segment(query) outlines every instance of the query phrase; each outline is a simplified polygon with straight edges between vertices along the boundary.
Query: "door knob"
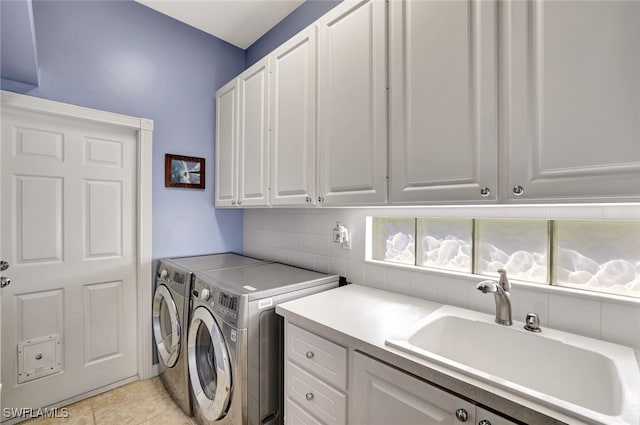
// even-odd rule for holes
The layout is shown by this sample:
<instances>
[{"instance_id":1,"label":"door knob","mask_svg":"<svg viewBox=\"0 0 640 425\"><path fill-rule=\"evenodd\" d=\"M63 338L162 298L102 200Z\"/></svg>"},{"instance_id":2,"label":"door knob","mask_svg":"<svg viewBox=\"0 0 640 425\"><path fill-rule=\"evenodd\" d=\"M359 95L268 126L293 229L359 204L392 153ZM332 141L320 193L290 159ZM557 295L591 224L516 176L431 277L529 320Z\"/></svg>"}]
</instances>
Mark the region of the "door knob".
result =
<instances>
[{"instance_id":1,"label":"door knob","mask_svg":"<svg viewBox=\"0 0 640 425\"><path fill-rule=\"evenodd\" d=\"M4 271L8 269L9 267L9 263L7 261L1 260L0 261L0 271Z\"/></svg>"},{"instance_id":2,"label":"door knob","mask_svg":"<svg viewBox=\"0 0 640 425\"><path fill-rule=\"evenodd\" d=\"M8 278L4 277L0 277L0 288L3 288L7 286L11 283L11 280Z\"/></svg>"}]
</instances>

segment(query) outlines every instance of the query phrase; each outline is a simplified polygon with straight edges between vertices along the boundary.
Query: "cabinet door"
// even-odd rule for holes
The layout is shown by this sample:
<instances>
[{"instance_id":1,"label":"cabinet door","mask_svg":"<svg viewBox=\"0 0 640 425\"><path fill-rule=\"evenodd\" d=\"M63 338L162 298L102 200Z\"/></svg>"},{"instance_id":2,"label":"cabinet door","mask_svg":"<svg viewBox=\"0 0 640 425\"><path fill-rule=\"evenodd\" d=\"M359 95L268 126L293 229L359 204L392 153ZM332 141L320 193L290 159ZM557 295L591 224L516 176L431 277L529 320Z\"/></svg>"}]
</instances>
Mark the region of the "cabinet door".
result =
<instances>
[{"instance_id":1,"label":"cabinet door","mask_svg":"<svg viewBox=\"0 0 640 425\"><path fill-rule=\"evenodd\" d=\"M385 364L355 352L353 360L353 382L349 398L352 423L374 425L412 425L416 424L427 425L460 423L456 418L456 410L465 409L468 423L475 423L475 406L467 401L454 396L410 375L395 369Z\"/></svg>"},{"instance_id":2,"label":"cabinet door","mask_svg":"<svg viewBox=\"0 0 640 425\"><path fill-rule=\"evenodd\" d=\"M640 39L640 1L515 1L502 3L501 12L501 69L503 90L501 139L504 144L503 160L507 185L501 191L501 195L514 201L550 200L554 201L615 200L640 199L640 49L637 44Z\"/></svg>"},{"instance_id":3,"label":"cabinet door","mask_svg":"<svg viewBox=\"0 0 640 425\"><path fill-rule=\"evenodd\" d=\"M318 21L319 37L318 71L319 197L327 204L361 204L382 203L386 202L387 150L387 125L385 4L383 0L346 0L328 13Z\"/></svg>"},{"instance_id":4,"label":"cabinet door","mask_svg":"<svg viewBox=\"0 0 640 425\"><path fill-rule=\"evenodd\" d=\"M276 205L315 205L316 200L316 31L313 27L288 41L270 55L270 79L271 165L271 204Z\"/></svg>"},{"instance_id":5,"label":"cabinet door","mask_svg":"<svg viewBox=\"0 0 640 425\"><path fill-rule=\"evenodd\" d=\"M431 1L402 0L390 2L390 148L390 198L392 203L414 203L473 201L493 201L497 199L498 150L497 97L497 9L495 1L474 0L462 1L439 0Z\"/></svg>"},{"instance_id":6,"label":"cabinet door","mask_svg":"<svg viewBox=\"0 0 640 425\"><path fill-rule=\"evenodd\" d=\"M238 182L238 206L261 206L268 205L269 200L268 187L268 156L269 148L268 125L268 76L267 61L263 60L242 73L238 78L239 106L240 113L239 118L240 124L238 144L239 177Z\"/></svg>"},{"instance_id":7,"label":"cabinet door","mask_svg":"<svg viewBox=\"0 0 640 425\"><path fill-rule=\"evenodd\" d=\"M237 80L235 79L217 91L216 96L216 145L215 150L216 154L215 185L215 207L235 206L237 201L236 193L237 165L237 153L238 113L238 99Z\"/></svg>"}]
</instances>

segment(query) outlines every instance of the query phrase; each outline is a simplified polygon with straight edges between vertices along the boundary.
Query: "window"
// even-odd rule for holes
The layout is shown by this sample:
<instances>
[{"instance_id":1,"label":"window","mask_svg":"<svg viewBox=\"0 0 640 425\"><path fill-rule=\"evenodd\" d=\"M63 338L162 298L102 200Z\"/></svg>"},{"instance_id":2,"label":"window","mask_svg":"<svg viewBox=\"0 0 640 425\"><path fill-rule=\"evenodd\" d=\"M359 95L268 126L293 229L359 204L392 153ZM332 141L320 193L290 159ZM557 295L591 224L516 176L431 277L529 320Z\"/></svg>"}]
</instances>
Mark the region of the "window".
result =
<instances>
[{"instance_id":1,"label":"window","mask_svg":"<svg viewBox=\"0 0 640 425\"><path fill-rule=\"evenodd\" d=\"M511 278L540 283L546 283L548 279L547 257L548 243L548 222L541 220L476 220L476 273L486 275L497 275L497 269L506 269Z\"/></svg>"},{"instance_id":2,"label":"window","mask_svg":"<svg viewBox=\"0 0 640 425\"><path fill-rule=\"evenodd\" d=\"M469 219L417 218L417 260L416 265L471 273L472 269L472 241L473 221Z\"/></svg>"},{"instance_id":3,"label":"window","mask_svg":"<svg viewBox=\"0 0 640 425\"><path fill-rule=\"evenodd\" d=\"M373 259L428 268L495 276L500 268L506 269L511 278L535 283L555 285L640 298L640 221L568 221L443 218L383 217L372 217L372 248Z\"/></svg>"},{"instance_id":4,"label":"window","mask_svg":"<svg viewBox=\"0 0 640 425\"><path fill-rule=\"evenodd\" d=\"M575 222L554 222L555 281L558 285L590 290L640 297L640 222L600 222L579 221Z\"/></svg>"},{"instance_id":5,"label":"window","mask_svg":"<svg viewBox=\"0 0 640 425\"><path fill-rule=\"evenodd\" d=\"M415 218L409 218L384 217L373 219L373 258L378 260L415 265Z\"/></svg>"}]
</instances>

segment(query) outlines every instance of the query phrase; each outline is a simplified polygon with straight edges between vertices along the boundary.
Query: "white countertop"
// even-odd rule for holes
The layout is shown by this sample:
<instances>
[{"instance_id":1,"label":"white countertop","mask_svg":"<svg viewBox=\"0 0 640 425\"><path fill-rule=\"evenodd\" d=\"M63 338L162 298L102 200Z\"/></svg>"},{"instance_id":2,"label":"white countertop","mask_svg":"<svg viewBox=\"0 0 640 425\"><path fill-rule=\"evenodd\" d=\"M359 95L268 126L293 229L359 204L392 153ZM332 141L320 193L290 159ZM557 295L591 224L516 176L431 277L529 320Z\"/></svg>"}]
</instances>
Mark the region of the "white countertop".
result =
<instances>
[{"instance_id":1,"label":"white countertop","mask_svg":"<svg viewBox=\"0 0 640 425\"><path fill-rule=\"evenodd\" d=\"M579 423L574 417L564 415L530 400L510 393L428 361L386 345L385 340L402 330L414 324L442 306L441 304L360 285L349 285L281 304L276 307L276 312L290 321L355 350L359 350L428 381L457 393L526 423L544 424Z\"/></svg>"}]
</instances>

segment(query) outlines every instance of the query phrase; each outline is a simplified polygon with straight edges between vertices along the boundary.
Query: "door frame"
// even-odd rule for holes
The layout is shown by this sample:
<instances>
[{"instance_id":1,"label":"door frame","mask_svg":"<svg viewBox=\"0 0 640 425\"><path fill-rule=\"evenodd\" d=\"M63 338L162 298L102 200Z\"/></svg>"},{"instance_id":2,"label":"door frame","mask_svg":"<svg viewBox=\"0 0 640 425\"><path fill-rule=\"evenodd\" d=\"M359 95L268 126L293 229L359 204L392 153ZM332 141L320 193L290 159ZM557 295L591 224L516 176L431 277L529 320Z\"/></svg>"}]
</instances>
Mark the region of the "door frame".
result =
<instances>
[{"instance_id":1,"label":"door frame","mask_svg":"<svg viewBox=\"0 0 640 425\"><path fill-rule=\"evenodd\" d=\"M133 129L137 131L136 189L137 193L136 214L136 253L137 333L137 376L142 380L157 375L157 367L152 365L152 353L153 353L151 312L152 302L152 258L151 254L152 242L151 226L152 186L152 146L153 120L103 111L15 93L2 90L0 94L0 104L2 109L7 108L34 112Z\"/></svg>"}]
</instances>

